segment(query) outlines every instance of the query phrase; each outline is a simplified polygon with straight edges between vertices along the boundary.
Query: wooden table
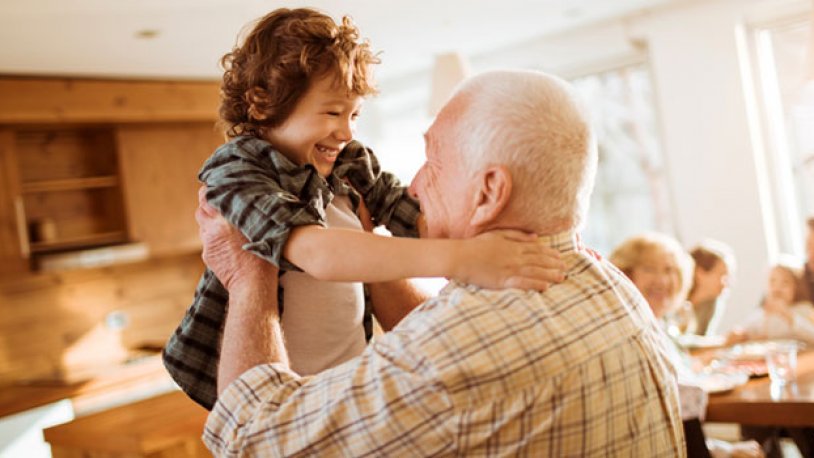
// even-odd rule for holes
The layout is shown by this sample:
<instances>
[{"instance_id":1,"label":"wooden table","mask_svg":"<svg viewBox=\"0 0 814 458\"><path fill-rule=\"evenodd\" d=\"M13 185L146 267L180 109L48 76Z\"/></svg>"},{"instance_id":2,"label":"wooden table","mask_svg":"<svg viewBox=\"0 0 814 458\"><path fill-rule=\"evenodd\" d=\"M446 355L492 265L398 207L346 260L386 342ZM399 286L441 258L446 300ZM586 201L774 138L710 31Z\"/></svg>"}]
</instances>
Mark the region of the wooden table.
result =
<instances>
[{"instance_id":1,"label":"wooden table","mask_svg":"<svg viewBox=\"0 0 814 458\"><path fill-rule=\"evenodd\" d=\"M710 395L705 422L727 422L748 425L779 426L814 426L814 351L806 351L798 355L797 382L782 389L772 387L768 377L754 379L730 392Z\"/></svg>"},{"instance_id":2,"label":"wooden table","mask_svg":"<svg viewBox=\"0 0 814 458\"><path fill-rule=\"evenodd\" d=\"M54 458L75 458L90 457L99 458L122 457L165 457L184 458L211 457L202 442L201 437L208 412L179 391L166 394L83 417L71 422L44 430L45 440L50 443Z\"/></svg>"}]
</instances>

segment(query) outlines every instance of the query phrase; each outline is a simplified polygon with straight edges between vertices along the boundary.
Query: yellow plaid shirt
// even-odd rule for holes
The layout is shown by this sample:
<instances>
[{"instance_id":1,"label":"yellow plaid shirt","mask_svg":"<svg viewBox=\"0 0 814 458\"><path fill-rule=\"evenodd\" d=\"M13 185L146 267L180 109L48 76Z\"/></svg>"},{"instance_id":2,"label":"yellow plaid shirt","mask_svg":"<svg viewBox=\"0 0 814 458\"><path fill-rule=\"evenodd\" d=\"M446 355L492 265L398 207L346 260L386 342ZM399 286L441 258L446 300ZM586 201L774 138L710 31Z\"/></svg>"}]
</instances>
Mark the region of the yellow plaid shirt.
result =
<instances>
[{"instance_id":1,"label":"yellow plaid shirt","mask_svg":"<svg viewBox=\"0 0 814 458\"><path fill-rule=\"evenodd\" d=\"M223 392L207 421L203 439L215 456L418 456L455 455L516 456L686 456L673 367L669 362L665 338L644 299L619 270L578 245L573 234L564 233L540 239L561 251L568 266L566 280L542 293L517 290L488 290L450 282L439 295L416 308L394 330L375 339L361 356L315 376L301 377L279 364L260 365L246 372Z\"/></svg>"}]
</instances>

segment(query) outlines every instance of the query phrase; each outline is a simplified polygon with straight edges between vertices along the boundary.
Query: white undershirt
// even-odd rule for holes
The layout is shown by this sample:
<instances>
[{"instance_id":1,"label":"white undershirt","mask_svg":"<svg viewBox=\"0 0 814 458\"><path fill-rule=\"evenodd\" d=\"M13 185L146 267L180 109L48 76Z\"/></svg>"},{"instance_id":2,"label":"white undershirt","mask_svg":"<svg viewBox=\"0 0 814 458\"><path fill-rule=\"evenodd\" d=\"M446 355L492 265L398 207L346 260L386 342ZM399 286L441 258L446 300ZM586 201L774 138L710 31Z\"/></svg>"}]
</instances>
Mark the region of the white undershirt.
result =
<instances>
[{"instance_id":1,"label":"white undershirt","mask_svg":"<svg viewBox=\"0 0 814 458\"><path fill-rule=\"evenodd\" d=\"M302 375L310 375L335 366L360 354L364 350L366 343L363 326L364 302L363 285L359 282L352 283L320 281L303 272L289 272L282 275L280 282L284 296L284 308L281 323L292 370ZM325 210L327 227L362 229L361 223L353 212L348 196L336 196Z\"/></svg>"}]
</instances>

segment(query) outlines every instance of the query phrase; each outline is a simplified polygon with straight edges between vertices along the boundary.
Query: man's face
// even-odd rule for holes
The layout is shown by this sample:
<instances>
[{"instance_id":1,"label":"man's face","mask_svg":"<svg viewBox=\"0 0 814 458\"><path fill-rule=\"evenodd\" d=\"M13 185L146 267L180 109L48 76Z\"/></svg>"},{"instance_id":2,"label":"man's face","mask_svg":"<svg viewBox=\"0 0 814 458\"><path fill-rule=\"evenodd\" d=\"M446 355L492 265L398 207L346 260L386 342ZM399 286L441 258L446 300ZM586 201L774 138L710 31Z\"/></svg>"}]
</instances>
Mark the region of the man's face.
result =
<instances>
[{"instance_id":1,"label":"man's face","mask_svg":"<svg viewBox=\"0 0 814 458\"><path fill-rule=\"evenodd\" d=\"M431 238L462 238L472 235L469 223L471 215L474 189L462 160L463 153L454 149L453 141L449 141L449 127L455 116L456 108L461 104L451 101L439 114L425 135L425 144L426 160L414 178L409 189L411 195L418 199L427 224L427 236Z\"/></svg>"},{"instance_id":2,"label":"man's face","mask_svg":"<svg viewBox=\"0 0 814 458\"><path fill-rule=\"evenodd\" d=\"M310 86L296 105L291 113L281 125L268 130L267 138L270 143L289 159L300 165L312 164L323 178L331 174L338 154L353 137L356 125L356 120L362 101L361 97L348 94L346 90L335 85L333 77L327 76L311 82Z\"/></svg>"}]
</instances>

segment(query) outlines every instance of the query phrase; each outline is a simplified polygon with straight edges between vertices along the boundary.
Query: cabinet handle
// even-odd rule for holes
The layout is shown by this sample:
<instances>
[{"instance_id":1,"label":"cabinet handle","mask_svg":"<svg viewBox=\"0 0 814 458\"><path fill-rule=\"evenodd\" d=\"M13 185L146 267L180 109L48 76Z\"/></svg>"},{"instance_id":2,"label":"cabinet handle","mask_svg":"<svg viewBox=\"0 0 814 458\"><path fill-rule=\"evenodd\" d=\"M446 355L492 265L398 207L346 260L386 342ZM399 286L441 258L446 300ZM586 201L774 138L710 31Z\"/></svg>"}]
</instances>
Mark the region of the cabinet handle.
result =
<instances>
[{"instance_id":1,"label":"cabinet handle","mask_svg":"<svg viewBox=\"0 0 814 458\"><path fill-rule=\"evenodd\" d=\"M21 253L24 258L30 258L30 245L27 231L25 214L22 196L16 196L14 202L16 214L17 229L20 245Z\"/></svg>"}]
</instances>

